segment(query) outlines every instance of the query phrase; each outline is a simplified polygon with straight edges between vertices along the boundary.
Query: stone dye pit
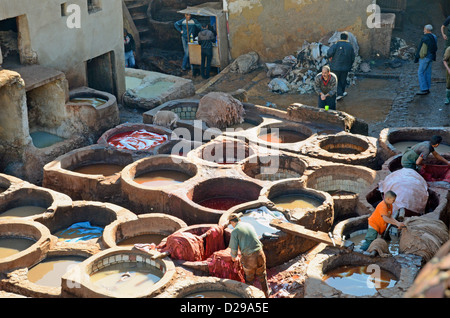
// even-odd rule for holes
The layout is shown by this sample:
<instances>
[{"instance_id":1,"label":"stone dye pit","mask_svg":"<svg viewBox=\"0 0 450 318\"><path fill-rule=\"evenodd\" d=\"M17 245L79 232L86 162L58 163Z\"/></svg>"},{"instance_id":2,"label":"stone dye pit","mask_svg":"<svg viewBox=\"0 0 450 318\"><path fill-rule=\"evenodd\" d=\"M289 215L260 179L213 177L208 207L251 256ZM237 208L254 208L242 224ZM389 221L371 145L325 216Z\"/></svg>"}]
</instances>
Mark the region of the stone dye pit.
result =
<instances>
[{"instance_id":1,"label":"stone dye pit","mask_svg":"<svg viewBox=\"0 0 450 318\"><path fill-rule=\"evenodd\" d=\"M198 101L180 100L165 103L143 114L144 124L122 124L106 131L95 145L81 147L60 156L45 166L43 186L64 193L65 200L45 201L45 212L31 216L50 232L48 242L38 256L24 265L15 263L13 273L24 279L18 284L11 279L0 281L0 288L32 297L158 297L166 298L193 297L262 297L260 290L236 281L215 277L204 271L204 261L193 264L177 260L174 264L171 257L160 258L156 251L145 252L134 248L134 244L163 244L171 234L189 231L199 236L218 224L224 224L228 215L234 212L244 213L243 221L254 223L263 244L269 270L275 268L316 247L317 241L286 233L261 222L255 211L265 208L273 212L272 216L314 231L335 233L341 221L356 217L366 218L359 226L343 231L350 236L364 235L368 216L373 210L377 193L369 195L371 202L367 202L367 196L388 173L385 169L378 170L384 154L372 138L357 134L365 129L363 125L343 113L328 113L306 107L292 107L286 112L244 103L247 129L236 131L222 130L210 138L204 134L210 127L194 123ZM415 271L422 265L414 256L398 254L388 260L375 259L380 268L393 274L393 284L385 286L368 297L400 297L412 283ZM347 266L354 272L369 264L371 259L359 253L328 249L312 260L318 262L326 256L333 259L321 267L319 283L332 271ZM113 137L144 130L168 138L159 140L148 149L118 147L110 142ZM63 260L69 257L70 271L58 275L56 286L41 286L38 280L32 279L33 271L53 260ZM185 128L191 138L177 139L179 132L152 124L156 110L173 110L181 118L176 128ZM0 207L15 208L13 194L24 188L22 181L0 176ZM307 279L304 297L359 297L328 284L315 286ZM448 199L445 192L430 188L430 215L445 218ZM271 129L294 131L300 138L285 143L261 141L259 135ZM173 281L176 266L193 269L195 275ZM84 236L66 237L63 233L82 225ZM415 264L415 269L404 272L407 262ZM224 235L225 247L231 231L226 228ZM142 286L135 286L136 279L146 281ZM316 263L312 261L308 267L308 275ZM31 248L25 246L16 256ZM81 257L81 261L71 260L72 256ZM351 161L338 161L346 156Z\"/></svg>"},{"instance_id":2,"label":"stone dye pit","mask_svg":"<svg viewBox=\"0 0 450 318\"><path fill-rule=\"evenodd\" d=\"M101 252L91 257L82 263L75 266L67 273L63 277L63 292L67 293L76 297L103 298L107 297L120 298L144 298L153 297L160 293L170 283L175 273L175 269L173 263L169 260L152 259L151 255L129 248L111 248ZM78 284L79 288L71 288L74 284Z\"/></svg>"},{"instance_id":3,"label":"stone dye pit","mask_svg":"<svg viewBox=\"0 0 450 318\"><path fill-rule=\"evenodd\" d=\"M7 173L33 183L40 184L42 180L42 169L44 165L57 157L70 151L87 145L98 138L104 130L111 128L119 123L119 111L115 96L106 93L83 87L70 92L64 73L42 68L43 79L33 78L26 86L24 80L17 72L5 71L7 82L1 84L0 88L3 104L8 106L5 110L11 116L4 116L0 123L3 128L1 138L0 152L9 154L6 159L2 160L1 169ZM72 105L69 101L71 97L78 97L100 97L105 100L104 104L98 107L94 107L85 103Z\"/></svg>"}]
</instances>

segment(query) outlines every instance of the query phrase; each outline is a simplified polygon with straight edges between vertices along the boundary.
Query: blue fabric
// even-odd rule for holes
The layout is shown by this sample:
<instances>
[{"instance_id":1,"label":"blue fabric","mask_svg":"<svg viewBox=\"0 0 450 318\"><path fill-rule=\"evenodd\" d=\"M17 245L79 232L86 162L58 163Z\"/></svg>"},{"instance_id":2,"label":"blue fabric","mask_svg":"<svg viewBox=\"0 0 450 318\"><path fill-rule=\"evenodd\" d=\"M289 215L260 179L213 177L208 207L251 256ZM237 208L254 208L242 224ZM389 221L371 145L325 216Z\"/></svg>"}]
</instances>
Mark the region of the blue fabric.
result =
<instances>
[{"instance_id":1,"label":"blue fabric","mask_svg":"<svg viewBox=\"0 0 450 318\"><path fill-rule=\"evenodd\" d=\"M423 91L425 91L429 90L431 86L432 68L432 59L431 59L427 57L426 58L420 59L419 62L419 68L418 73L420 89Z\"/></svg>"},{"instance_id":2,"label":"blue fabric","mask_svg":"<svg viewBox=\"0 0 450 318\"><path fill-rule=\"evenodd\" d=\"M184 54L182 65L182 69L184 70L188 69L189 65L190 65L189 54L189 46L187 38L183 37L182 38L182 42L183 46Z\"/></svg>"},{"instance_id":3,"label":"blue fabric","mask_svg":"<svg viewBox=\"0 0 450 318\"><path fill-rule=\"evenodd\" d=\"M72 225L67 229L60 232L60 235L69 235L71 236L76 235L80 236L75 238L64 240L67 242L74 242L85 241L96 238L102 236L103 231L102 227L93 226L88 222L80 222Z\"/></svg>"}]
</instances>

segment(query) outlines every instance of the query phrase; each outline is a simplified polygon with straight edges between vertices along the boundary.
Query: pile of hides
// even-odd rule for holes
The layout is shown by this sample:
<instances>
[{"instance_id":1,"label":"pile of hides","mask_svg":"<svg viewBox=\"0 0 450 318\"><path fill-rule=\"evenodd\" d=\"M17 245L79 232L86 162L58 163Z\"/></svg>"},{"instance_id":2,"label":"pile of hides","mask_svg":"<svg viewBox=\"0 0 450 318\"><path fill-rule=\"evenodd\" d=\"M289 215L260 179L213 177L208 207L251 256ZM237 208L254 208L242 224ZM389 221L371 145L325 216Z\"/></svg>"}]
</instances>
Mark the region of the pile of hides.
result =
<instances>
[{"instance_id":1,"label":"pile of hides","mask_svg":"<svg viewBox=\"0 0 450 318\"><path fill-rule=\"evenodd\" d=\"M382 238L377 238L371 243L367 250L367 252L372 253L370 252L375 251L382 257L386 257L391 256L389 249L388 243Z\"/></svg>"},{"instance_id":2,"label":"pile of hides","mask_svg":"<svg viewBox=\"0 0 450 318\"><path fill-rule=\"evenodd\" d=\"M205 256L204 243L201 237L189 232L175 232L167 237L166 241L163 245L159 245L158 248L159 252L163 253L167 252L170 253L170 257L177 260L182 260L195 262L204 260Z\"/></svg>"},{"instance_id":3,"label":"pile of hides","mask_svg":"<svg viewBox=\"0 0 450 318\"><path fill-rule=\"evenodd\" d=\"M393 205L393 211L396 211L402 207L418 214L424 214L429 195L427 182L425 180L420 174L413 169L403 168L388 175L384 180L379 183L379 192L385 193L388 191L394 191L397 195L396 199Z\"/></svg>"},{"instance_id":4,"label":"pile of hides","mask_svg":"<svg viewBox=\"0 0 450 318\"><path fill-rule=\"evenodd\" d=\"M234 60L230 66L230 72L242 74L246 74L249 73L259 67L259 55L255 52L249 52L251 53L244 54L240 56L235 60Z\"/></svg>"},{"instance_id":5,"label":"pile of hides","mask_svg":"<svg viewBox=\"0 0 450 318\"><path fill-rule=\"evenodd\" d=\"M158 111L155 116L153 120L153 125L157 125L171 129L175 127L176 127L179 117L177 114L171 111Z\"/></svg>"},{"instance_id":6,"label":"pile of hides","mask_svg":"<svg viewBox=\"0 0 450 318\"><path fill-rule=\"evenodd\" d=\"M209 272L212 276L222 278L231 279L245 283L245 274L242 265L240 261L233 261L231 257L231 252L230 248L226 248L228 249L218 251L213 253L210 258L207 259L208 268Z\"/></svg>"},{"instance_id":7,"label":"pile of hides","mask_svg":"<svg viewBox=\"0 0 450 318\"><path fill-rule=\"evenodd\" d=\"M296 92L302 94L306 94L314 92L314 80L316 75L321 72L322 67L329 64L327 57L328 49L334 44L339 41L341 32L336 32L328 40L326 44L319 42L310 43L305 41L301 49L297 52L296 56L291 55L284 58L281 63L266 63L267 70L267 76L272 79L268 85L270 90L274 92L281 93ZM355 85L356 81L355 74L361 63L361 58L359 55L359 47L356 38L353 34L348 32L349 36L349 41L352 45L354 49L356 58L352 69L349 73L347 80L349 85Z\"/></svg>"},{"instance_id":8,"label":"pile of hides","mask_svg":"<svg viewBox=\"0 0 450 318\"><path fill-rule=\"evenodd\" d=\"M207 236L203 239L202 237L189 232L176 232L168 236L166 241L156 247L160 253L168 252L172 259L189 261L193 262L206 261L209 272L212 276L222 278L235 280L245 282L245 275L239 257L236 261L232 261L230 249L225 247L224 236L224 228L218 225L214 225L206 232ZM138 244L134 247L141 247ZM149 245L148 249L152 249Z\"/></svg>"},{"instance_id":9,"label":"pile of hides","mask_svg":"<svg viewBox=\"0 0 450 318\"><path fill-rule=\"evenodd\" d=\"M422 257L427 262L433 257L443 244L449 240L449 234L448 229L444 222L425 217L410 217L405 220L406 229L402 229L399 247L400 253L409 254L414 254Z\"/></svg>"},{"instance_id":10,"label":"pile of hides","mask_svg":"<svg viewBox=\"0 0 450 318\"><path fill-rule=\"evenodd\" d=\"M222 129L236 124L240 124L244 122L245 111L242 102L236 99L229 94L221 92L211 92L200 99L198 109L196 115L196 119L204 121L210 128L217 128Z\"/></svg>"},{"instance_id":11,"label":"pile of hides","mask_svg":"<svg viewBox=\"0 0 450 318\"><path fill-rule=\"evenodd\" d=\"M391 43L390 54L391 58L398 58L402 60L414 60L415 55L416 51L416 47L407 44L405 40L402 39L397 37L393 37Z\"/></svg>"}]
</instances>

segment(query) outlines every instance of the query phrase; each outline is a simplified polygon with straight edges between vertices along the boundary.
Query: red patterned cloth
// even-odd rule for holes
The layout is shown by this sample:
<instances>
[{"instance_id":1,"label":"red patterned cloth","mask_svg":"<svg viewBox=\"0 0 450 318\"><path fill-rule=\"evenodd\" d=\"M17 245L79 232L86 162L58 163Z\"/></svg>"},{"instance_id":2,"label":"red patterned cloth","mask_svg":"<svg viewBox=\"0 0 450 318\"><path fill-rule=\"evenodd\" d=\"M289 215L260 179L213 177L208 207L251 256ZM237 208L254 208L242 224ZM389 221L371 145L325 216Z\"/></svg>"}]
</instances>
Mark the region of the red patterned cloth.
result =
<instances>
[{"instance_id":1,"label":"red patterned cloth","mask_svg":"<svg viewBox=\"0 0 450 318\"><path fill-rule=\"evenodd\" d=\"M235 261L232 260L231 255L231 250L229 248L222 250L220 250L212 254L210 258L207 259L208 267L210 275L221 278L230 279L238 281L245 283L245 274L241 263L239 258Z\"/></svg>"},{"instance_id":2,"label":"red patterned cloth","mask_svg":"<svg viewBox=\"0 0 450 318\"><path fill-rule=\"evenodd\" d=\"M167 237L166 243L161 245L161 244L157 247L160 252L169 252L171 258L180 260L191 261L201 261L205 259L204 255L205 255L203 239L199 236L196 235L189 232L177 232Z\"/></svg>"}]
</instances>

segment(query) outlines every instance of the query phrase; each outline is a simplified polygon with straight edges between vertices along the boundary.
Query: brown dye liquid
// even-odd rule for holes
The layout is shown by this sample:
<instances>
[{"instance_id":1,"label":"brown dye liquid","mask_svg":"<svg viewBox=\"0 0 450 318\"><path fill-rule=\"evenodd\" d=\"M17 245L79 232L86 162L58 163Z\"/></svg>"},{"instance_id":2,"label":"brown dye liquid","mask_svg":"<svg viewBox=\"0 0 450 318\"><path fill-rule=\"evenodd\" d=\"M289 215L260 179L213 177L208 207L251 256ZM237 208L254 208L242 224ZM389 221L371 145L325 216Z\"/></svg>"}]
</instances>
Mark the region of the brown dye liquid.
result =
<instances>
[{"instance_id":1,"label":"brown dye liquid","mask_svg":"<svg viewBox=\"0 0 450 318\"><path fill-rule=\"evenodd\" d=\"M267 134L263 134L259 136L260 139L271 143L294 143L302 141L306 138L305 136L299 133L292 131L286 131L280 130L282 131L269 133Z\"/></svg>"},{"instance_id":2,"label":"brown dye liquid","mask_svg":"<svg viewBox=\"0 0 450 318\"><path fill-rule=\"evenodd\" d=\"M290 209L303 208L310 209L319 207L322 203L318 200L310 196L298 194L292 195L283 195L270 200L278 207L290 210Z\"/></svg>"},{"instance_id":3,"label":"brown dye liquid","mask_svg":"<svg viewBox=\"0 0 450 318\"><path fill-rule=\"evenodd\" d=\"M182 172L170 170L160 170L146 173L134 178L134 181L144 186L149 187L160 187L178 184L188 180L190 176Z\"/></svg>"},{"instance_id":4,"label":"brown dye liquid","mask_svg":"<svg viewBox=\"0 0 450 318\"><path fill-rule=\"evenodd\" d=\"M77 256L61 256L47 259L43 261L31 268L28 272L28 279L29 281L38 285L50 287L61 287L61 277L68 271L70 267L79 263L83 262L85 258Z\"/></svg>"},{"instance_id":5,"label":"brown dye liquid","mask_svg":"<svg viewBox=\"0 0 450 318\"><path fill-rule=\"evenodd\" d=\"M222 291L198 291L193 293L192 293L185 296L182 298L197 298L202 299L207 298L205 299L212 298L240 298L239 296L230 292Z\"/></svg>"},{"instance_id":6,"label":"brown dye liquid","mask_svg":"<svg viewBox=\"0 0 450 318\"><path fill-rule=\"evenodd\" d=\"M349 148L341 147L340 148L336 147L325 147L324 149L329 152L333 153L344 154L355 154L355 155L360 153L363 152L363 149L359 150L353 148Z\"/></svg>"},{"instance_id":7,"label":"brown dye liquid","mask_svg":"<svg viewBox=\"0 0 450 318\"><path fill-rule=\"evenodd\" d=\"M93 175L97 175L110 176L121 172L124 167L120 165L108 164L94 164L92 165L88 165L77 168L72 171L74 172L84 174Z\"/></svg>"},{"instance_id":8,"label":"brown dye liquid","mask_svg":"<svg viewBox=\"0 0 450 318\"><path fill-rule=\"evenodd\" d=\"M98 107L104 105L107 101L107 100L100 98L93 97L91 98L87 97L84 97L80 98L74 98L70 100L70 103L79 104L89 104L93 106L94 107Z\"/></svg>"},{"instance_id":9,"label":"brown dye liquid","mask_svg":"<svg viewBox=\"0 0 450 318\"><path fill-rule=\"evenodd\" d=\"M0 218L4 218L23 217L27 217L44 213L47 209L42 207L36 206L21 206L19 207L13 208L0 213Z\"/></svg>"},{"instance_id":10,"label":"brown dye liquid","mask_svg":"<svg viewBox=\"0 0 450 318\"><path fill-rule=\"evenodd\" d=\"M397 281L395 276L391 273L385 270L381 269L378 270L379 275L368 266L341 266L326 273L323 278L323 281L334 288L341 291L346 294L357 296L370 296L375 294L379 290L391 288L394 286Z\"/></svg>"},{"instance_id":11,"label":"brown dye liquid","mask_svg":"<svg viewBox=\"0 0 450 318\"><path fill-rule=\"evenodd\" d=\"M157 245L165 238L167 237L166 235L158 234L146 234L142 235L139 235L125 239L116 244L119 246L132 246L135 244L149 244L153 243Z\"/></svg>"},{"instance_id":12,"label":"brown dye liquid","mask_svg":"<svg viewBox=\"0 0 450 318\"><path fill-rule=\"evenodd\" d=\"M12 237L0 237L0 259L8 257L18 253L25 250L31 246L36 242L31 239L26 238Z\"/></svg>"},{"instance_id":13,"label":"brown dye liquid","mask_svg":"<svg viewBox=\"0 0 450 318\"><path fill-rule=\"evenodd\" d=\"M90 281L97 286L101 287L121 297L134 297L142 293L151 289L153 285L159 281L162 277L163 273L153 266L143 263L137 263L127 262L125 263L119 263L108 266L94 273L90 277Z\"/></svg>"}]
</instances>

